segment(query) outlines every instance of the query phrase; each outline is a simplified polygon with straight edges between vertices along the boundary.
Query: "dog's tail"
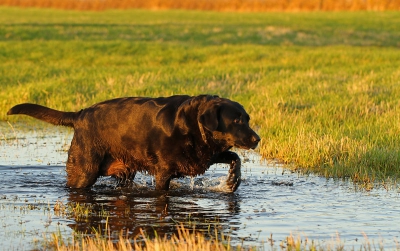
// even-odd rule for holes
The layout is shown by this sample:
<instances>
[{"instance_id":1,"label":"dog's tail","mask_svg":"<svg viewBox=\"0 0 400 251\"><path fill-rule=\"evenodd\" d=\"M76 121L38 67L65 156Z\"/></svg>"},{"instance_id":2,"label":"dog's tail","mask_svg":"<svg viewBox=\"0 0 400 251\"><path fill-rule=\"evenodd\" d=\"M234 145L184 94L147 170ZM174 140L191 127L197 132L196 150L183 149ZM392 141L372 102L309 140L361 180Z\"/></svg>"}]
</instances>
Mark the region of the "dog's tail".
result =
<instances>
[{"instance_id":1,"label":"dog's tail","mask_svg":"<svg viewBox=\"0 0 400 251\"><path fill-rule=\"evenodd\" d=\"M25 103L14 106L7 112L7 115L22 114L27 115L46 122L50 123L54 125L59 125L71 127L74 127L74 123L79 113L80 112L65 112L56 110L43 106L35 104L28 103Z\"/></svg>"}]
</instances>

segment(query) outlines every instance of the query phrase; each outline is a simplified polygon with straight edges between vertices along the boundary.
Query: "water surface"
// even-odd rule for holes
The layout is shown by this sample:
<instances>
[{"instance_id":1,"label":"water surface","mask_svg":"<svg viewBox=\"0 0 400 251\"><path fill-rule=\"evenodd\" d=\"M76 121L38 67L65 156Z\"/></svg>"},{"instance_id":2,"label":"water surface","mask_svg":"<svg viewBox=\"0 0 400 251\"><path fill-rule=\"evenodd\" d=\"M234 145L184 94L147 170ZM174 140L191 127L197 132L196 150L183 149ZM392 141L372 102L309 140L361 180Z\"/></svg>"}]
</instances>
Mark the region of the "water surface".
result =
<instances>
[{"instance_id":1,"label":"water surface","mask_svg":"<svg viewBox=\"0 0 400 251\"><path fill-rule=\"evenodd\" d=\"M104 231L108 227L116 238L122 229L130 237L136 236L142 228L151 237L155 230L160 235L170 235L176 231L176 225L182 223L186 226L207 233L216 229L230 235L234 244L259 246L265 249L279 249L289 235L316 241L320 246L333 248L342 245L349 249L369 245L374 248L397 249L400 232L399 190L395 185L388 190L381 188L365 191L358 189L350 181L339 181L311 175L305 176L283 169L279 164L261 162L255 152L240 152L243 160L242 175L242 183L237 192L231 194L218 191L218 186L226 177L228 169L225 165L215 165L203 176L175 180L170 191L166 193L155 192L153 178L146 175L137 175L134 183L124 187L119 187L114 179L107 177L100 178L92 189L84 190L73 190L65 187L66 180L65 165L69 143L72 137L72 131L57 127L43 128L33 127L21 130L7 125L2 125L0 163L0 236L3 243L1 249L10 249L29 250L41 247L43 238L49 238L51 233L58 232L67 238L72 236L73 232L92 234L97 231ZM84 203L90 211L84 216L73 213L72 206ZM61 205L64 211L54 209Z\"/></svg>"}]
</instances>

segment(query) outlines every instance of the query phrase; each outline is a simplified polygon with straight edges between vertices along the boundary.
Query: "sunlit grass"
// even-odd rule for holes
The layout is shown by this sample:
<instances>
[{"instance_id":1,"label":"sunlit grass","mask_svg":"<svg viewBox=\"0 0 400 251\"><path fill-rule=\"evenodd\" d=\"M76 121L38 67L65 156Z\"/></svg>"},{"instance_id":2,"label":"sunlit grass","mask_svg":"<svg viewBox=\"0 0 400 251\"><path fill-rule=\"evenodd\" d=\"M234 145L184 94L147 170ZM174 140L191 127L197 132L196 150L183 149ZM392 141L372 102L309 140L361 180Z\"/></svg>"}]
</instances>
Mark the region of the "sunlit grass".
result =
<instances>
[{"instance_id":1,"label":"sunlit grass","mask_svg":"<svg viewBox=\"0 0 400 251\"><path fill-rule=\"evenodd\" d=\"M232 1L216 0L212 1L206 0L198 0L194 1L188 0L166 0L162 1L152 0L124 0L120 1L104 0L91 0L87 1L71 0L0 0L0 4L25 7L35 7L56 8L67 9L90 10L119 9L139 8L156 9L196 9L205 10L228 11L319 11L323 10L328 11L349 10L353 11L360 10L396 10L400 9L400 3L396 0L371 0L367 1L359 0L326 0L322 1L302 0L277 1L265 0L240 0Z\"/></svg>"},{"instance_id":2,"label":"sunlit grass","mask_svg":"<svg viewBox=\"0 0 400 251\"><path fill-rule=\"evenodd\" d=\"M241 249L240 247L236 248L230 245L230 237L225 237L222 233L215 232L215 236L207 237L203 234L194 230L189 230L182 225L177 227L177 234L174 234L169 237L166 235L162 237L160 236L150 239L143 230L132 240L126 237L121 233L117 242L106 237L98 232L92 237L75 237L72 243L66 243L59 234L53 234L51 240L46 245L51 247L55 247L56 250L166 250L195 250L208 251L247 250L251 250L256 248L249 248Z\"/></svg>"},{"instance_id":3,"label":"sunlit grass","mask_svg":"<svg viewBox=\"0 0 400 251\"><path fill-rule=\"evenodd\" d=\"M216 229L213 233L198 232L194 226L191 230L182 224L176 226L177 230L175 234L159 236L155 232L155 237L151 238L141 229L139 234L133 238L128 238L125 233L121 231L117 240L109 234L102 234L98 231L91 237L79 234L75 234L72 238L67 238L61 234L57 233L52 234L51 237L43 242L43 247L61 251L76 250L88 250L93 251L97 250L112 251L116 251L135 250L139 251L162 250L166 251L173 250L210 251L249 250L257 251L260 250L294 250L298 251L305 250L329 250L333 251L346 250L358 250L353 247L346 247L344 242L341 240L339 235L334 239L325 243L320 243L319 241L310 239L305 236L297 235L297 236L290 234L283 240L279 242L272 239L272 235L266 242L256 246L243 246L239 244L232 244L230 235L225 235ZM384 243L375 243L370 241L366 235L364 235L364 240L360 240L360 250L384 250Z\"/></svg>"},{"instance_id":4,"label":"sunlit grass","mask_svg":"<svg viewBox=\"0 0 400 251\"><path fill-rule=\"evenodd\" d=\"M123 96L166 96L176 94L191 94L210 93L233 99L243 104L250 114L252 124L263 138L258 150L265 159L277 159L298 170L317 172L328 177L350 177L361 184L398 178L400 165L399 138L400 55L398 51L399 41L400 14L396 12L322 13L229 13L132 10L128 11L84 12L8 8L2 7L0 11L0 86L0 118L9 120L11 125L23 117L6 117L6 111L14 104L25 102L37 103L61 110L76 111L103 100Z\"/></svg>"}]
</instances>

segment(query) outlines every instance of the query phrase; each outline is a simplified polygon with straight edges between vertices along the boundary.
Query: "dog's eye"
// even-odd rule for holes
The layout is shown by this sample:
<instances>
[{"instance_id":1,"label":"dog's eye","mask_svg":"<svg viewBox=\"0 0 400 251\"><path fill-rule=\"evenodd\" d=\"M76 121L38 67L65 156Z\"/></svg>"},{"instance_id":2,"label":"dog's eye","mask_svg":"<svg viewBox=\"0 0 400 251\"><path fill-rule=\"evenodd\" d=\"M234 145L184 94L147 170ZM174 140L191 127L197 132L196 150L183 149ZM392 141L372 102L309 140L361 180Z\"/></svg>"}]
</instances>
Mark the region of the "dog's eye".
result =
<instances>
[{"instance_id":1,"label":"dog's eye","mask_svg":"<svg viewBox=\"0 0 400 251\"><path fill-rule=\"evenodd\" d=\"M240 119L238 118L236 118L233 122L237 124L239 124L240 123Z\"/></svg>"}]
</instances>

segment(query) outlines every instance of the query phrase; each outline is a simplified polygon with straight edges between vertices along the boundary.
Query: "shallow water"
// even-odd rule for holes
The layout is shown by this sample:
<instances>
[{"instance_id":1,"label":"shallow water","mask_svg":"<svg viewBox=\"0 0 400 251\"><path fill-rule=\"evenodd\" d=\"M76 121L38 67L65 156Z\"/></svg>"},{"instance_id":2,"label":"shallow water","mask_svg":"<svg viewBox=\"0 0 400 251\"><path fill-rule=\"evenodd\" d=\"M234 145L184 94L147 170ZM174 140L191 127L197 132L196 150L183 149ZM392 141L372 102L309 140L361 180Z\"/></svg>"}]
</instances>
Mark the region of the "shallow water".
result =
<instances>
[{"instance_id":1,"label":"shallow water","mask_svg":"<svg viewBox=\"0 0 400 251\"><path fill-rule=\"evenodd\" d=\"M145 175L137 175L135 183L123 188L116 186L116 181L109 177L100 178L92 189L84 191L67 189L65 185L65 163L72 132L61 128L30 128L22 130L2 124L0 162L0 238L3 243L1 249L9 249L28 250L40 247L43 239L49 237L51 233L58 232L65 237L71 237L73 230L89 234L106 229L106 224L116 235L122 230L130 236L135 237L142 227L151 237L155 229L159 235L175 233L177 223L182 223L191 228L194 224L199 231L212 232L214 228L231 235L233 244L251 245L269 249L280 249L280 244L290 235L316 241L319 246L334 248L342 245L348 248L357 248L370 244L374 249L382 246L386 249L400 248L397 242L400 238L399 189L393 186L389 191L377 187L371 191L358 190L351 182L333 180L311 175L303 176L283 169L277 164L262 163L254 152L241 152L243 161L242 174L242 183L237 192L230 194L218 192L218 185L226 178L227 168L223 165L212 166L205 176L175 180L170 191L166 193L155 192L152 177ZM66 207L69 213L73 210L67 206L79 203L86 203L90 210L85 217L53 210L59 205Z\"/></svg>"}]
</instances>

